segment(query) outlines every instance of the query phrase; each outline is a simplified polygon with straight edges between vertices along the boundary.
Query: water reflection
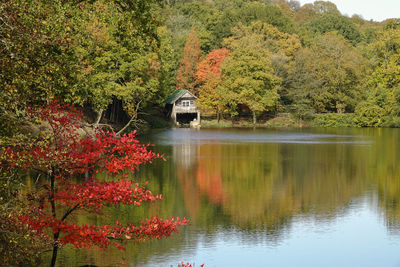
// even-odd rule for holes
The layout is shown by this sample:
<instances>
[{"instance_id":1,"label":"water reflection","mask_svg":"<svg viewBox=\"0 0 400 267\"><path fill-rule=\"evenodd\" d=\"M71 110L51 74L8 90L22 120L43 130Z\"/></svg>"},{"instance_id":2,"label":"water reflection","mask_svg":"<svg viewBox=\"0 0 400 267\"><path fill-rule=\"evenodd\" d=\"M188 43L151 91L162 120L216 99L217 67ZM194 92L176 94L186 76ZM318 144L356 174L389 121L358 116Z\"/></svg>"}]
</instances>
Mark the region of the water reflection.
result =
<instances>
[{"instance_id":1,"label":"water reflection","mask_svg":"<svg viewBox=\"0 0 400 267\"><path fill-rule=\"evenodd\" d=\"M184 229L181 235L165 240L139 244L129 243L126 254L113 250L109 252L64 250L64 263L69 262L67 255L74 252L80 264L96 264L100 266L112 266L124 261L132 265L169 266L183 260L217 266L240 266L246 263L252 263L256 266L286 266L299 263L295 261L291 262L287 259L303 250L302 246L321 255L303 254L304 265L319 266L366 266L370 265L393 266L400 262L400 257L395 252L400 245L400 159L399 131L394 129L296 130L291 131L267 130L211 130L191 131L186 128L158 133L145 141L155 142L157 151L166 154L167 162L157 162L138 173L138 179L149 180L152 191L164 194L166 199L157 205L141 209L122 207L110 210L113 219L124 215L123 221L131 221L157 214L165 217L172 216L189 216L193 223ZM380 244L373 250L374 258L368 254L369 244ZM332 258L329 264L320 260L322 256ZM107 218L89 218L106 223ZM337 244L345 241L354 247ZM346 263L341 261L342 257L349 257Z\"/></svg>"}]
</instances>

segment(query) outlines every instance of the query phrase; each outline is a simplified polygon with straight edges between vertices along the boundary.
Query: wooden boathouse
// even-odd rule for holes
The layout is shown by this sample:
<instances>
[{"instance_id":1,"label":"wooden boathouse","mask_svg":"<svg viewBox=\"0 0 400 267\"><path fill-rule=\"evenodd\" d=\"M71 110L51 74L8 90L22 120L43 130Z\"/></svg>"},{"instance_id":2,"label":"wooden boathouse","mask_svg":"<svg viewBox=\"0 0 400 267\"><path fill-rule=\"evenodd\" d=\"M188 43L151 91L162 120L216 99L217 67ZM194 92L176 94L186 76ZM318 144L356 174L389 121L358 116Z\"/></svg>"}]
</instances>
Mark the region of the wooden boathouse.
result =
<instances>
[{"instance_id":1,"label":"wooden boathouse","mask_svg":"<svg viewBox=\"0 0 400 267\"><path fill-rule=\"evenodd\" d=\"M197 107L196 102L197 97L195 96L187 90L180 89L177 90L164 101L167 111L167 115L174 121L176 125L180 125L189 124L192 126L198 127L200 124L200 109Z\"/></svg>"}]
</instances>

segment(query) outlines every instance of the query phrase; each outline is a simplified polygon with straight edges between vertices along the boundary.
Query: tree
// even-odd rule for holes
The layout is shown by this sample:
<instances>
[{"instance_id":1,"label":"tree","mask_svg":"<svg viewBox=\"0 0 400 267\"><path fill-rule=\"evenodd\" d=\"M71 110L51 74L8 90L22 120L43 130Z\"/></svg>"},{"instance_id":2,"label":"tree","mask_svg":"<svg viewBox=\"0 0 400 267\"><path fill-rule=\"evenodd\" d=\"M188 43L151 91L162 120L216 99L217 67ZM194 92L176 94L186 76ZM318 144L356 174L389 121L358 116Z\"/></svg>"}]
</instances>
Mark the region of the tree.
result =
<instances>
[{"instance_id":1,"label":"tree","mask_svg":"<svg viewBox=\"0 0 400 267\"><path fill-rule=\"evenodd\" d=\"M24 189L24 181L27 177L22 177L17 170L9 171L5 171L0 165L0 259L2 263L2 266L39 266L40 259L44 252L50 248L44 235L38 234L16 218L21 215L31 214L31 210L26 205L24 199L19 196L19 191Z\"/></svg>"},{"instance_id":2,"label":"tree","mask_svg":"<svg viewBox=\"0 0 400 267\"><path fill-rule=\"evenodd\" d=\"M32 171L44 177L43 184L35 191L29 192L25 201L31 212L27 214L14 214L16 220L27 226L39 235L44 234L51 242L53 250L51 266L55 265L59 246L69 244L79 247L89 247L95 245L106 249L111 243L118 248L123 249L117 240L127 240L131 239L141 241L151 238L160 238L168 236L177 231L177 226L188 223L186 219L177 219L163 220L157 217L143 221L138 224L131 224L124 226L117 222L113 225L77 225L71 219L74 212L79 210L91 213L100 213L103 206L120 205L133 205L138 206L145 202L152 202L162 198L158 195L153 195L146 187L134 182L128 178L126 171L133 172L138 170L139 166L162 156L148 150L148 146L140 144L135 138L134 132L119 136L112 132L97 130L93 136L84 136L80 127L83 125L80 112L69 106L52 102L44 108L30 110L31 123L35 121L39 122L42 129L46 129L30 137L11 138L1 146L0 169L11 171L15 170ZM111 181L102 181L96 175L100 173L106 173L115 179Z\"/></svg>"},{"instance_id":3,"label":"tree","mask_svg":"<svg viewBox=\"0 0 400 267\"><path fill-rule=\"evenodd\" d=\"M68 103L89 106L100 114L116 99L123 101L126 112L134 115L138 103L145 105L151 102L157 102L163 77L158 50L157 21L155 17L154 5L161 2L160 0L143 1L120 0L72 1L50 1L40 0L35 2L19 0L2 1L0 5L0 71L0 87L5 88L0 94L0 122L3 129L12 129L6 125L19 116L24 116L25 105L41 105L56 98ZM14 103L11 105L5 105L1 103Z\"/></svg>"},{"instance_id":4,"label":"tree","mask_svg":"<svg viewBox=\"0 0 400 267\"><path fill-rule=\"evenodd\" d=\"M225 38L231 36L231 29L241 23L245 25L250 25L252 22L259 21L270 24L277 28L281 31L290 33L294 31L294 23L289 17L285 16L281 10L278 6L254 1L242 3L236 8L225 9L222 14L220 19L215 27L215 31L214 34L217 38L219 43Z\"/></svg>"},{"instance_id":5,"label":"tree","mask_svg":"<svg viewBox=\"0 0 400 267\"><path fill-rule=\"evenodd\" d=\"M370 54L372 55L372 62L374 62L372 74L369 77L367 82L368 92L368 97L364 103L360 103L358 109L360 115L358 121L361 126L380 126L384 125L391 126L399 126L400 108L400 35L400 28L395 20L388 23L385 29L378 32L376 39L369 47ZM379 123L367 118L375 112L365 112L365 108L373 106L381 112L375 113L379 118Z\"/></svg>"},{"instance_id":6,"label":"tree","mask_svg":"<svg viewBox=\"0 0 400 267\"><path fill-rule=\"evenodd\" d=\"M314 9L318 14L335 14L340 15L340 13L335 4L329 1L316 1L313 3Z\"/></svg>"},{"instance_id":7,"label":"tree","mask_svg":"<svg viewBox=\"0 0 400 267\"><path fill-rule=\"evenodd\" d=\"M336 31L354 45L362 41L362 36L359 30L350 19L339 14L331 14L327 14L319 17L313 20L308 24L308 28L315 33L323 34L332 31Z\"/></svg>"},{"instance_id":8,"label":"tree","mask_svg":"<svg viewBox=\"0 0 400 267\"><path fill-rule=\"evenodd\" d=\"M160 60L159 46L165 49L164 43L157 42L157 39L166 40L158 37L164 33L156 31L154 14L148 10L143 10L144 7L151 9L151 5L143 2L143 7L131 1L96 1L92 3L86 2L79 4L80 8L76 11L79 18L79 24L75 25L78 30L75 37L78 41L74 49L78 57L82 71L80 77L87 92L86 100L98 114L98 118L101 118L102 113L115 99L122 100L124 111L132 117L137 117L137 105L146 106L153 102L157 102L157 98L161 90L160 81L165 77ZM135 13L139 10L147 15Z\"/></svg>"},{"instance_id":9,"label":"tree","mask_svg":"<svg viewBox=\"0 0 400 267\"><path fill-rule=\"evenodd\" d=\"M251 35L263 42L263 44L269 52L272 65L275 75L282 79L282 86L278 93L280 94L280 101L287 102L288 94L288 85L287 81L289 69L293 62L294 55L301 47L301 43L298 36L294 34L285 33L280 31L275 27L269 24L260 22L255 22L246 27L242 27L240 31L235 33L242 36Z\"/></svg>"},{"instance_id":10,"label":"tree","mask_svg":"<svg viewBox=\"0 0 400 267\"><path fill-rule=\"evenodd\" d=\"M197 67L197 74L196 72L197 77L200 82L205 82L206 79L208 74L213 73L218 74L216 75L221 75L221 68L220 70L221 65L225 58L229 55L231 51L227 49L223 48L224 49L218 49L211 51L203 61L201 61Z\"/></svg>"},{"instance_id":11,"label":"tree","mask_svg":"<svg viewBox=\"0 0 400 267\"><path fill-rule=\"evenodd\" d=\"M256 122L256 115L260 112L273 110L279 98L278 91L280 87L281 81L279 77L275 76L270 59L270 53L266 46L265 40L262 35L248 31L245 26L240 24L232 30L233 36L224 40L224 45L233 52L229 56L222 64L222 77L223 81L221 87L224 103L231 109L231 114L235 114L236 110L238 104L243 104L249 107L252 112L254 125Z\"/></svg>"},{"instance_id":12,"label":"tree","mask_svg":"<svg viewBox=\"0 0 400 267\"><path fill-rule=\"evenodd\" d=\"M363 80L367 71L367 61L339 34L332 32L318 37L310 48L303 48L296 54L294 64L289 73L290 93L295 105L304 104L304 100L307 100L309 106L313 108L315 112L338 112L336 113L352 112L362 96L361 92Z\"/></svg>"},{"instance_id":13,"label":"tree","mask_svg":"<svg viewBox=\"0 0 400 267\"><path fill-rule=\"evenodd\" d=\"M41 104L56 97L64 99L66 102L83 103L83 96L87 93L78 81L79 68L76 57L70 48L73 43L72 21L66 9L62 7L58 1L33 1L12 0L10 1L1 1L0 6L0 125L0 132L13 133L15 126L14 122L19 117L23 117L26 105L32 105Z\"/></svg>"},{"instance_id":14,"label":"tree","mask_svg":"<svg viewBox=\"0 0 400 267\"><path fill-rule=\"evenodd\" d=\"M184 15L185 17L190 18L193 22L191 26L195 29L198 36L201 48L202 51L208 53L213 49L220 46L220 43L218 43L218 38L214 35L216 26L218 25L221 14L221 11L220 11L206 3L203 3L199 1L194 1L192 2L188 2L184 4L178 8L180 14Z\"/></svg>"},{"instance_id":15,"label":"tree","mask_svg":"<svg viewBox=\"0 0 400 267\"><path fill-rule=\"evenodd\" d=\"M199 91L199 106L203 108L210 108L216 111L218 123L220 119L220 114L223 109L219 87L222 81L221 78L221 65L225 59L231 52L227 49L218 49L210 52L204 60L200 62L197 68L197 77L201 84Z\"/></svg>"},{"instance_id":16,"label":"tree","mask_svg":"<svg viewBox=\"0 0 400 267\"><path fill-rule=\"evenodd\" d=\"M157 103L161 103L171 94L172 94L175 89L175 82L176 70L175 65L174 52L172 47L172 43L171 36L165 27L158 27L158 35L160 39L160 47L158 51L158 58L160 62L160 89L157 95Z\"/></svg>"},{"instance_id":17,"label":"tree","mask_svg":"<svg viewBox=\"0 0 400 267\"><path fill-rule=\"evenodd\" d=\"M187 38L184 50L184 54L179 66L177 75L176 80L176 89L185 89L190 91L194 94L197 94L197 87L196 68L201 59L202 55L201 53L199 41L196 33L194 29L192 29Z\"/></svg>"}]
</instances>

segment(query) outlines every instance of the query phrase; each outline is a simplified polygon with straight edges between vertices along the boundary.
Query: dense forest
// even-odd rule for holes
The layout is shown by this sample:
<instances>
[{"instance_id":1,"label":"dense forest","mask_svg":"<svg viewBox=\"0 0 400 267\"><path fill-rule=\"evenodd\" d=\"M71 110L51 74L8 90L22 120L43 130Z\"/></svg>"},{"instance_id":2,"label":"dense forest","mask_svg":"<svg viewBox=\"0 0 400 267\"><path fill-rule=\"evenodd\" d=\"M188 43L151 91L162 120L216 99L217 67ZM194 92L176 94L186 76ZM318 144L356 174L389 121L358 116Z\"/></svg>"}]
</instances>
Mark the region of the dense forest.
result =
<instances>
[{"instance_id":1,"label":"dense forest","mask_svg":"<svg viewBox=\"0 0 400 267\"><path fill-rule=\"evenodd\" d=\"M266 118L275 118L287 114L294 120L312 122L314 126L389 127L400 127L400 19L391 19L381 22L367 21L357 14L350 17L341 14L332 2L320 1L303 5L294 0L197 0L0 0L0 252L2 263L11 266L35 264L52 243L53 255L57 253L60 230L69 230L74 234L79 233L79 226L66 225L65 219L73 211L89 203L69 200L78 191L71 190L71 177L80 178L87 182L90 174L95 182L99 161L111 173L118 174L134 163L138 165L159 157L150 153L141 160L127 150L131 147L145 151L145 146L138 146L133 133L120 138L119 134L128 128L157 127L157 116L161 117L165 99L177 89L186 89L196 95L203 114L231 120L246 115L253 125ZM53 213L46 224L40 221L44 214L37 215L36 227L53 227L50 240L43 237L38 229L25 229L27 223L15 224L22 215L33 211L27 203L35 202L39 211L44 210L44 199L52 204ZM107 246L109 236L136 234L131 229L113 228L93 241L94 232L85 236L96 245ZM55 200L65 203L66 216L56 216ZM186 223L178 221L166 224L167 236L175 231L175 226ZM95 131L111 124L118 129L118 133L101 131L95 135ZM43 172L43 176L37 176L33 191L26 185L37 172ZM144 192L141 201L152 201L157 199L140 187L136 187ZM69 195L56 194L54 183L59 182ZM65 244L75 242L76 236L63 235ZM130 197L131 184L123 183L126 190L122 192ZM88 185L73 184L85 194ZM110 196L102 200L112 203L120 203ZM97 189L111 185L102 181ZM106 191L114 190L119 184L113 184ZM150 233L152 237L161 237L156 233ZM46 177L48 182L38 186Z\"/></svg>"},{"instance_id":2,"label":"dense forest","mask_svg":"<svg viewBox=\"0 0 400 267\"><path fill-rule=\"evenodd\" d=\"M0 121L3 134L12 132L19 119L24 118L27 105L39 106L54 99L82 107L91 114L92 120L119 120L112 110L123 109L127 115L122 118L140 117L140 111L162 107L163 100L176 89L187 89L199 97L199 104L202 109L216 115L231 118L245 112L252 115L255 123L258 115L267 114L272 117L280 113L289 113L298 119L310 119L323 126L332 126L395 127L400 126L400 61L400 21L395 19L379 22L365 20L359 15L343 16L332 2L319 1L301 6L297 1L273 0L255 1L243 0L159 1L102 0L94 1L33 1L11 0L0 4L0 71Z\"/></svg>"}]
</instances>

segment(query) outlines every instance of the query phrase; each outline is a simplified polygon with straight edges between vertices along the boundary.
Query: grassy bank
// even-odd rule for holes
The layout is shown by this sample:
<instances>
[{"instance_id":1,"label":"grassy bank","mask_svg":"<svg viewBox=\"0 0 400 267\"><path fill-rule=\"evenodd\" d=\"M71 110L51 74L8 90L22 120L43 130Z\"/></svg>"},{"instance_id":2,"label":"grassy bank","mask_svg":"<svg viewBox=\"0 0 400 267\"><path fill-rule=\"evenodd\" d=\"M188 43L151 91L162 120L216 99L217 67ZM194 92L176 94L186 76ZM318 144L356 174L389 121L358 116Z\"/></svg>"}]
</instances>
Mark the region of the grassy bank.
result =
<instances>
[{"instance_id":1,"label":"grassy bank","mask_svg":"<svg viewBox=\"0 0 400 267\"><path fill-rule=\"evenodd\" d=\"M300 121L295 119L290 116L286 116L284 117L276 117L271 119L265 120L260 120L254 125L251 119L245 118L236 118L232 120L221 119L219 122L215 119L202 118L201 122L201 127L204 128L254 128L252 127L261 128L284 128L311 127L311 121Z\"/></svg>"}]
</instances>

